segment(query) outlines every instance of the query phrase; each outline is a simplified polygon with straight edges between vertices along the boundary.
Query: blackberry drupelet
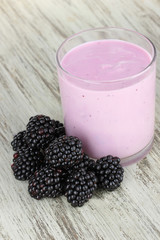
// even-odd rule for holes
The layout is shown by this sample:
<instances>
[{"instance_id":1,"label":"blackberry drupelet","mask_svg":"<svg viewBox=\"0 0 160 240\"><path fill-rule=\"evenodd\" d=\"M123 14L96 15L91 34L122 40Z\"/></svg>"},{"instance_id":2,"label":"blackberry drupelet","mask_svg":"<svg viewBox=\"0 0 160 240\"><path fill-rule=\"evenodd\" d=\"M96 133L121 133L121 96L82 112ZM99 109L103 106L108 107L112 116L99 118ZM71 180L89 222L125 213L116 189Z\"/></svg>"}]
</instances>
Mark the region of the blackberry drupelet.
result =
<instances>
[{"instance_id":1,"label":"blackberry drupelet","mask_svg":"<svg viewBox=\"0 0 160 240\"><path fill-rule=\"evenodd\" d=\"M40 168L44 161L43 162L44 157L43 157L42 153L34 149L30 148L25 148L27 149L22 149L13 155L13 164L11 165L15 178L19 180L27 180L33 175L36 170Z\"/></svg>"},{"instance_id":2,"label":"blackberry drupelet","mask_svg":"<svg viewBox=\"0 0 160 240\"><path fill-rule=\"evenodd\" d=\"M52 197L54 198L58 196L62 195L63 189L63 178L61 170L56 170L53 168L49 166L47 166L38 171L36 171L29 181L28 191L31 196L32 197L38 200L45 197Z\"/></svg>"},{"instance_id":3,"label":"blackberry drupelet","mask_svg":"<svg viewBox=\"0 0 160 240\"><path fill-rule=\"evenodd\" d=\"M11 145L14 151L17 151L21 149L22 147L25 148L27 147L26 138L25 140L26 131L22 131L20 132L16 135L14 137L11 143Z\"/></svg>"},{"instance_id":4,"label":"blackberry drupelet","mask_svg":"<svg viewBox=\"0 0 160 240\"><path fill-rule=\"evenodd\" d=\"M50 119L50 117L42 115L37 115L35 116L30 118L28 124L27 123L26 137L26 141L30 147L39 149L40 148L45 149L49 144L55 137L55 121Z\"/></svg>"},{"instance_id":5,"label":"blackberry drupelet","mask_svg":"<svg viewBox=\"0 0 160 240\"><path fill-rule=\"evenodd\" d=\"M123 181L123 175L124 171L121 165L120 164L120 160L118 157L114 157L110 155L107 156L99 159L98 159L96 163L95 169L95 173L98 179L98 186L109 191L112 191L119 187L121 182Z\"/></svg>"},{"instance_id":6,"label":"blackberry drupelet","mask_svg":"<svg viewBox=\"0 0 160 240\"><path fill-rule=\"evenodd\" d=\"M61 136L65 135L65 128L63 124L64 123L62 123L57 120L56 122L55 120L55 138L57 138Z\"/></svg>"},{"instance_id":7,"label":"blackberry drupelet","mask_svg":"<svg viewBox=\"0 0 160 240\"><path fill-rule=\"evenodd\" d=\"M94 173L95 172L88 172L83 169L81 169L72 173L68 178L66 182L67 182L66 188L65 191L65 196L67 197L67 201L74 207L80 207L84 205L84 203L88 201L92 196L94 191L97 187L97 179Z\"/></svg>"},{"instance_id":8,"label":"blackberry drupelet","mask_svg":"<svg viewBox=\"0 0 160 240\"><path fill-rule=\"evenodd\" d=\"M17 152L13 154L13 162L16 162L19 155L19 153Z\"/></svg>"},{"instance_id":9,"label":"blackberry drupelet","mask_svg":"<svg viewBox=\"0 0 160 240\"><path fill-rule=\"evenodd\" d=\"M66 136L64 135L54 140L45 151L45 160L46 164L50 164L51 165L55 168L58 168L67 169L78 163L82 161L83 155L82 144L80 140L76 137L70 136Z\"/></svg>"}]
</instances>

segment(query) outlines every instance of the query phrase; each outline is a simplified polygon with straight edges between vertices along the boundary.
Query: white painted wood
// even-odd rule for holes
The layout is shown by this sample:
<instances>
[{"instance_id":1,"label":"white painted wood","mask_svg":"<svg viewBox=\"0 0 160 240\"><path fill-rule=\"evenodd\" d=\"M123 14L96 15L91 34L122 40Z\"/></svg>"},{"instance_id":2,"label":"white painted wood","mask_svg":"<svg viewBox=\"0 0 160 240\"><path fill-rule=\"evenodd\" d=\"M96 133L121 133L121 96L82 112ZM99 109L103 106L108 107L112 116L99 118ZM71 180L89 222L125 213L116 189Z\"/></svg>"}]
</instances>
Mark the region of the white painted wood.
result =
<instances>
[{"instance_id":1,"label":"white painted wood","mask_svg":"<svg viewBox=\"0 0 160 240\"><path fill-rule=\"evenodd\" d=\"M13 153L10 145L13 135L19 131L24 129L29 117L38 113L42 113L63 121L55 63L55 51L65 38L81 30L93 27L114 26L127 28L139 31L149 37L155 44L159 52L160 48L160 1L156 0L130 1L120 0L80 0L76 1L72 0L0 0L0 190L0 239L5 240L37 240L71 240L81 239L86 240L135 240L160 240L160 112L159 108L160 100L160 75L159 56L157 60L157 87L155 140L153 148L149 155L139 163L126 168L124 180L121 187L113 193L98 192L84 207L75 209L69 206L64 196L58 199L46 199L39 201L32 199L27 192L27 182L22 182L15 180L10 167Z\"/></svg>"}]
</instances>

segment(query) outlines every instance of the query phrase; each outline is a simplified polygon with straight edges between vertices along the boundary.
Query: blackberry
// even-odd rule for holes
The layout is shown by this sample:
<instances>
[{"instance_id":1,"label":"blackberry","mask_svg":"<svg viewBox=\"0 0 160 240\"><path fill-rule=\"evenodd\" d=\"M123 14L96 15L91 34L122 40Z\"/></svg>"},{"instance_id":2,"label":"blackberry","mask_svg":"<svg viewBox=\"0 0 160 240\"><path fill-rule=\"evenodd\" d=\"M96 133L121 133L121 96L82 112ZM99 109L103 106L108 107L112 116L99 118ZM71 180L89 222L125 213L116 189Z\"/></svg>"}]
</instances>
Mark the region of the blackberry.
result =
<instances>
[{"instance_id":1,"label":"blackberry","mask_svg":"<svg viewBox=\"0 0 160 240\"><path fill-rule=\"evenodd\" d=\"M34 149L30 148L26 148L19 151L13 155L13 164L11 165L15 178L19 180L27 180L33 175L36 170L40 168L40 167L43 163L43 154L38 151Z\"/></svg>"},{"instance_id":2,"label":"blackberry","mask_svg":"<svg viewBox=\"0 0 160 240\"><path fill-rule=\"evenodd\" d=\"M64 123L58 122L60 121L55 121L55 138L57 138L63 135L65 135L65 128L63 124Z\"/></svg>"},{"instance_id":3,"label":"blackberry","mask_svg":"<svg viewBox=\"0 0 160 240\"><path fill-rule=\"evenodd\" d=\"M29 120L29 123L27 124L26 137L26 141L30 147L35 148L40 148L45 149L49 144L55 137L54 132L55 134L55 121L50 119L50 117L42 115L37 115L33 117L32 116Z\"/></svg>"},{"instance_id":4,"label":"blackberry","mask_svg":"<svg viewBox=\"0 0 160 240\"><path fill-rule=\"evenodd\" d=\"M25 148L27 147L26 138L25 140L26 131L22 131L20 132L16 135L14 137L11 143L11 145L14 151L17 151L21 149L22 147Z\"/></svg>"},{"instance_id":5,"label":"blackberry","mask_svg":"<svg viewBox=\"0 0 160 240\"><path fill-rule=\"evenodd\" d=\"M83 168L84 169L87 171L87 170L90 171L94 171L94 170L96 163L93 159L89 158L89 157L88 155L84 153L82 161L77 164L76 163L73 167L73 170L78 170Z\"/></svg>"},{"instance_id":6,"label":"blackberry","mask_svg":"<svg viewBox=\"0 0 160 240\"><path fill-rule=\"evenodd\" d=\"M69 177L66 182L65 196L67 197L67 201L74 207L80 206L78 207L80 207L84 205L84 203L88 201L92 196L93 195L93 191L97 188L97 179L94 173L95 172L88 172L83 169L78 170L80 171L76 171L72 173Z\"/></svg>"},{"instance_id":7,"label":"blackberry","mask_svg":"<svg viewBox=\"0 0 160 240\"><path fill-rule=\"evenodd\" d=\"M108 156L100 158L101 159L97 160L95 168L95 173L98 179L98 186L109 191L112 191L119 187L121 182L123 181L123 175L124 171L121 165L120 164L120 160L118 157L114 157L110 155L108 155Z\"/></svg>"},{"instance_id":8,"label":"blackberry","mask_svg":"<svg viewBox=\"0 0 160 240\"><path fill-rule=\"evenodd\" d=\"M81 161L83 156L82 145L81 141L76 137L70 136L66 136L64 135L54 140L45 151L45 160L46 164L50 164L51 165L55 168L58 168L67 169L80 162Z\"/></svg>"},{"instance_id":9,"label":"blackberry","mask_svg":"<svg viewBox=\"0 0 160 240\"><path fill-rule=\"evenodd\" d=\"M52 197L54 198L60 195L62 195L63 189L63 179L61 170L56 170L53 168L49 166L47 166L38 171L35 172L35 173L29 181L28 191L31 196L32 197L38 200L45 197Z\"/></svg>"}]
</instances>

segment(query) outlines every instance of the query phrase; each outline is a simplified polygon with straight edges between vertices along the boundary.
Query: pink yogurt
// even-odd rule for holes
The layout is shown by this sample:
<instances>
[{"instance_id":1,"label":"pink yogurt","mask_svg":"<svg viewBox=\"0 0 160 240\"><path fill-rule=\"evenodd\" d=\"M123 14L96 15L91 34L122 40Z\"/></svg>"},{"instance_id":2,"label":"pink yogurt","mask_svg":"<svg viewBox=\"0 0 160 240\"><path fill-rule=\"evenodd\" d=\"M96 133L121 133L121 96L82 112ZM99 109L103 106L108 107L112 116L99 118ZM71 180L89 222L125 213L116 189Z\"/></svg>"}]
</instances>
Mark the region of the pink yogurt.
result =
<instances>
[{"instance_id":1,"label":"pink yogurt","mask_svg":"<svg viewBox=\"0 0 160 240\"><path fill-rule=\"evenodd\" d=\"M142 75L138 74L146 68L151 63L151 57L147 51L139 46L125 41L117 40L99 40L82 44L70 50L63 58L61 62L62 67L70 74L59 74L60 87L64 118L67 135L78 136L82 141L84 150L90 157L99 158L109 154L125 158L137 153L147 146L153 137L154 133L155 83L155 70ZM136 79L131 77L137 73Z\"/></svg>"}]
</instances>

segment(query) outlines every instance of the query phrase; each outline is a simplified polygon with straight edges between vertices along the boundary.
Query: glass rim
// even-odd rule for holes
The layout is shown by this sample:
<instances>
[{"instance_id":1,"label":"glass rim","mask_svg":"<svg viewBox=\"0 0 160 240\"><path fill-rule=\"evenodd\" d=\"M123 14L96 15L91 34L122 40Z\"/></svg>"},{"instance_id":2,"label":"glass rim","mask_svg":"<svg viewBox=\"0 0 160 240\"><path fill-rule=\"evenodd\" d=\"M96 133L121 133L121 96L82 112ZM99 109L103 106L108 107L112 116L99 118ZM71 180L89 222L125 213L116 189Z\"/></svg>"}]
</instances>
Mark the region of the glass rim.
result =
<instances>
[{"instance_id":1,"label":"glass rim","mask_svg":"<svg viewBox=\"0 0 160 240\"><path fill-rule=\"evenodd\" d=\"M86 83L94 84L113 83L119 82L138 77L139 76L146 72L152 65L155 62L156 58L156 49L153 43L149 38L142 34L136 31L124 28L110 27L103 27L99 28L92 28L85 30L79 32L72 35L64 40L59 47L56 52L56 61L57 65L64 73L73 78L75 78ZM63 46L70 40L77 37L82 34L84 33L97 31L112 30L117 30L123 30L127 32L130 32L137 35L147 41L148 41L151 46L153 50L153 55L149 64L143 69L139 72L130 76L121 78L113 79L115 80L108 79L104 81L94 81L90 79L87 79L79 77L69 72L63 68L59 60L59 53Z\"/></svg>"}]
</instances>

